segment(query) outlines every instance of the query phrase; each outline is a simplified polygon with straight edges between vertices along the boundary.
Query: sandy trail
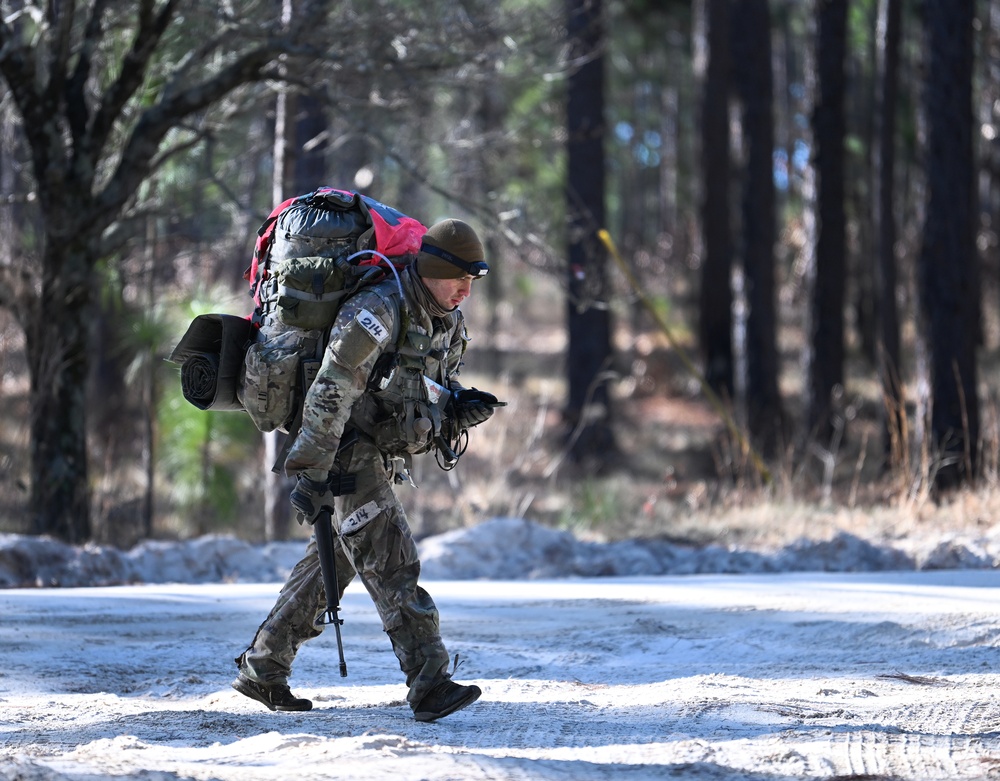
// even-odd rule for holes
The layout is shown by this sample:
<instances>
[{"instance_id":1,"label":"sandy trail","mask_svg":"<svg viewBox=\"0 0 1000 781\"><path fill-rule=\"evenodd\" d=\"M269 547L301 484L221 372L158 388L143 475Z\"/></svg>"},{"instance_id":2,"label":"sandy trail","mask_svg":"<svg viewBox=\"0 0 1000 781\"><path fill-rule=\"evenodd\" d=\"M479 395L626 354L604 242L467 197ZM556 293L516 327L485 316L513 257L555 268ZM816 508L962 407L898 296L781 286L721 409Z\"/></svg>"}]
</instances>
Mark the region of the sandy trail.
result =
<instances>
[{"instance_id":1,"label":"sandy trail","mask_svg":"<svg viewBox=\"0 0 1000 781\"><path fill-rule=\"evenodd\" d=\"M273 714L230 690L232 659L246 645L277 594L277 584L148 586L0 591L0 779L211 779L239 781L334 778L520 781L524 779L776 779L809 778L962 779L1000 776L1000 711L997 666L1000 641L1000 571L967 570L954 572L705 576L510 582L427 582L441 610L446 643L461 659L456 679L477 682L486 692L479 703L434 725L412 721L394 658L366 594L352 585L343 604L349 678L339 678L333 632L306 645L296 664L292 690L317 702L309 714Z\"/></svg>"}]
</instances>

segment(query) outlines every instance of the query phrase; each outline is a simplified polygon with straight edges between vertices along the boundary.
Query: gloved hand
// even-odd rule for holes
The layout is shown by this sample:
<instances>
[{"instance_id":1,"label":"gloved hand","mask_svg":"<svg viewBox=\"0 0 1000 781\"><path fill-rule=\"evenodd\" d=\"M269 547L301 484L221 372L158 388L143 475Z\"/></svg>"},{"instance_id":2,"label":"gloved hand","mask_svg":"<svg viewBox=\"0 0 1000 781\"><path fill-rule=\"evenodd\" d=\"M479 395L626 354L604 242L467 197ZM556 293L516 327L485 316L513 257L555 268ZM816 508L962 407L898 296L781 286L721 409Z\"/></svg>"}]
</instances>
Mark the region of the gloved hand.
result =
<instances>
[{"instance_id":1,"label":"gloved hand","mask_svg":"<svg viewBox=\"0 0 1000 781\"><path fill-rule=\"evenodd\" d=\"M459 429L465 430L485 422L492 416L495 406L500 403L495 395L472 388L461 388L454 391L450 400L451 407L450 416Z\"/></svg>"},{"instance_id":2,"label":"gloved hand","mask_svg":"<svg viewBox=\"0 0 1000 781\"><path fill-rule=\"evenodd\" d=\"M307 523L313 526L324 508L332 511L334 495L331 490L329 475L321 470L307 470L298 475L296 486L290 494L290 501L296 513L296 519L299 524Z\"/></svg>"}]
</instances>

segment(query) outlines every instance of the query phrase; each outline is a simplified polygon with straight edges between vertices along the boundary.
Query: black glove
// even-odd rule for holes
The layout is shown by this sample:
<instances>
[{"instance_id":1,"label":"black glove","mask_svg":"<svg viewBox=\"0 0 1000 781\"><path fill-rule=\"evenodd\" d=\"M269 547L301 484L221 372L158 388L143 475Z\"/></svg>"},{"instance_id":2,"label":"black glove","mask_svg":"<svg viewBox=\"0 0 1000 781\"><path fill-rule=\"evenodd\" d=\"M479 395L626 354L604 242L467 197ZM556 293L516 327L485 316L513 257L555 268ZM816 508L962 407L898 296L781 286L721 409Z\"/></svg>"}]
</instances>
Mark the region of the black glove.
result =
<instances>
[{"instance_id":1,"label":"black glove","mask_svg":"<svg viewBox=\"0 0 1000 781\"><path fill-rule=\"evenodd\" d=\"M290 494L290 501L296 513L296 519L299 524L307 523L313 526L324 508L332 511L334 497L328 475L323 479L316 479L321 476L318 470L311 470L298 476L296 486Z\"/></svg>"},{"instance_id":2,"label":"black glove","mask_svg":"<svg viewBox=\"0 0 1000 781\"><path fill-rule=\"evenodd\" d=\"M450 416L460 430L465 430L485 422L492 416L494 409L499 403L495 395L472 388L461 388L454 391L450 400L451 407Z\"/></svg>"}]
</instances>

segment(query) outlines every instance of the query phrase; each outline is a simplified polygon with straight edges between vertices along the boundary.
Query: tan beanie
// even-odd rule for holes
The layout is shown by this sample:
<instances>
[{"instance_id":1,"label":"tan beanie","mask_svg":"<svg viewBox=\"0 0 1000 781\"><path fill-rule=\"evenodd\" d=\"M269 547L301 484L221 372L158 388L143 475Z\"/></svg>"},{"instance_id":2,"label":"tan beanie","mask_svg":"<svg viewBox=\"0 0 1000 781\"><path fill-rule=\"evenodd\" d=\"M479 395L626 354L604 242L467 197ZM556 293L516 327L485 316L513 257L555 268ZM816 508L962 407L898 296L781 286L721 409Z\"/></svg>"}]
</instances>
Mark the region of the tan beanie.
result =
<instances>
[{"instance_id":1,"label":"tan beanie","mask_svg":"<svg viewBox=\"0 0 1000 781\"><path fill-rule=\"evenodd\" d=\"M470 275L478 278L486 275L489 270L483 245L473 228L463 221L449 218L433 224L423 236L421 249L416 260L416 271L421 277L433 279L455 279Z\"/></svg>"}]
</instances>

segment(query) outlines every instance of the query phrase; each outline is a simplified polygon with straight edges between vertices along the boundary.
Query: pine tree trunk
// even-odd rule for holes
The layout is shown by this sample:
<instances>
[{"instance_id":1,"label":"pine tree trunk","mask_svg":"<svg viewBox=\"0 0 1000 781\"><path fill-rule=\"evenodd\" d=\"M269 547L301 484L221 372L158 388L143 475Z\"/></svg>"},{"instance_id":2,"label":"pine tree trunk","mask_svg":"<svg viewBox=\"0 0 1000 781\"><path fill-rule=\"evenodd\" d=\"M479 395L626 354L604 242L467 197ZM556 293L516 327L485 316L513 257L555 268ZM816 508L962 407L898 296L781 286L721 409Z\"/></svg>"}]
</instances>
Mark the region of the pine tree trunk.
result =
<instances>
[{"instance_id":1,"label":"pine tree trunk","mask_svg":"<svg viewBox=\"0 0 1000 781\"><path fill-rule=\"evenodd\" d=\"M845 156L846 127L845 123L847 4L841 0L817 0L817 95L812 118L815 148L815 169L817 177L817 232L814 275L811 293L811 354L808 369L808 423L810 431L822 446L829 445L845 422L839 412L842 401L845 357L844 328L845 280L846 275Z\"/></svg>"},{"instance_id":2,"label":"pine tree trunk","mask_svg":"<svg viewBox=\"0 0 1000 781\"><path fill-rule=\"evenodd\" d=\"M567 220L568 224L569 295L567 318L569 338L567 361L568 397L565 415L570 437L568 443L570 459L579 465L599 469L608 464L615 450L607 373L611 367L611 331L606 288L606 257L596 233L605 226L605 138L603 57L604 34L601 0L567 0L568 32L572 55L582 62L569 79L567 114L568 142Z\"/></svg>"},{"instance_id":3,"label":"pine tree trunk","mask_svg":"<svg viewBox=\"0 0 1000 781\"><path fill-rule=\"evenodd\" d=\"M907 424L901 380L900 326L896 300L897 273L895 256L896 228L894 213L895 142L900 38L901 34L901 0L880 0L877 42L877 61L876 140L874 174L874 234L876 251L875 298L875 314L877 338L876 364L883 396L882 403L883 450L888 464L901 464L905 459Z\"/></svg>"},{"instance_id":4,"label":"pine tree trunk","mask_svg":"<svg viewBox=\"0 0 1000 781\"><path fill-rule=\"evenodd\" d=\"M939 488L949 488L973 478L977 469L979 438L976 349L979 335L980 302L974 238L974 184L972 92L974 0L930 0L925 4L928 60L926 69L927 175L929 197L919 264L919 275L929 357L933 406L931 425L932 443L940 460L935 482Z\"/></svg>"},{"instance_id":5,"label":"pine tree trunk","mask_svg":"<svg viewBox=\"0 0 1000 781\"><path fill-rule=\"evenodd\" d=\"M775 191L773 172L774 130L770 15L767 0L744 0L734 9L734 54L742 64L734 72L743 103L743 128L746 147L746 169L742 202L743 262L747 306L746 331L746 393L747 425L754 440L765 454L774 454L784 442L784 417L778 384L779 364L777 346L777 328L774 251L776 239Z\"/></svg>"},{"instance_id":6,"label":"pine tree trunk","mask_svg":"<svg viewBox=\"0 0 1000 781\"><path fill-rule=\"evenodd\" d=\"M702 164L704 183L702 218L705 249L700 283L699 314L700 344L705 366L704 371L706 379L714 391L724 398L732 398L734 383L732 333L733 329L731 276L733 259L731 216L729 203L731 171L729 152L729 81L730 70L729 0L705 0L705 13L707 58L703 89L702 118Z\"/></svg>"},{"instance_id":7,"label":"pine tree trunk","mask_svg":"<svg viewBox=\"0 0 1000 781\"><path fill-rule=\"evenodd\" d=\"M44 268L40 299L30 310L26 331L30 378L31 488L32 528L36 534L49 534L69 543L83 543L91 537L86 436L86 385L88 373L88 329L90 300L88 256L79 246L65 245L56 239L49 241L42 263Z\"/></svg>"}]
</instances>

